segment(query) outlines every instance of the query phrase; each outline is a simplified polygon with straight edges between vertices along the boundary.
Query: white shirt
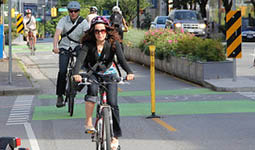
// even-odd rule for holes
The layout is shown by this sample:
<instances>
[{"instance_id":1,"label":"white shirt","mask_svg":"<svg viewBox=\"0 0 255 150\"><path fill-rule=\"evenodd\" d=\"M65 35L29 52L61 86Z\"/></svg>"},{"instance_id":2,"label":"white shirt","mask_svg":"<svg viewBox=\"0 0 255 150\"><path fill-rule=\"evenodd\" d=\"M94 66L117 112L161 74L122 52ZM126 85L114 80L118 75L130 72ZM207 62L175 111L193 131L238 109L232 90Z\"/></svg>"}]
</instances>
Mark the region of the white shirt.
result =
<instances>
[{"instance_id":1,"label":"white shirt","mask_svg":"<svg viewBox=\"0 0 255 150\"><path fill-rule=\"evenodd\" d=\"M92 19L96 17L97 16L99 15L95 14L89 14L86 19L88 22L90 27L91 25L91 23Z\"/></svg>"},{"instance_id":2,"label":"white shirt","mask_svg":"<svg viewBox=\"0 0 255 150\"><path fill-rule=\"evenodd\" d=\"M80 41L81 38L84 34L89 28L88 22L84 19L68 36L72 39L76 41ZM62 34L64 34L70 30L76 24L78 20L78 17L74 23L71 20L70 16L66 16L62 18L61 18L59 22L58 23L56 28L62 31ZM59 48L63 48L67 50L71 47L73 49L80 44L77 43L72 41L70 41L67 37L67 36L62 38L60 43L59 44Z\"/></svg>"},{"instance_id":3,"label":"white shirt","mask_svg":"<svg viewBox=\"0 0 255 150\"><path fill-rule=\"evenodd\" d=\"M26 29L36 30L36 21L34 16L31 16L31 21L30 18L29 19L26 15L23 19L24 27ZM30 23L29 21L30 19Z\"/></svg>"}]
</instances>

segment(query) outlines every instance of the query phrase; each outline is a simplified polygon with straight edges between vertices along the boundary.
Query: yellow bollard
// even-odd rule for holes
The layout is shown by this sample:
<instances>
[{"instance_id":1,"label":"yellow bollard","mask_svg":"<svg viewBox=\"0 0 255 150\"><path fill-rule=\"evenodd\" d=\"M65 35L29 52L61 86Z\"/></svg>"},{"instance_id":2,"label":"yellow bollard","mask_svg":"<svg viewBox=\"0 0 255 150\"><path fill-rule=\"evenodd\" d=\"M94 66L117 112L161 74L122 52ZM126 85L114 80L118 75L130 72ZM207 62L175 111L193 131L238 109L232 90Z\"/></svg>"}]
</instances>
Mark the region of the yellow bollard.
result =
<instances>
[{"instance_id":1,"label":"yellow bollard","mask_svg":"<svg viewBox=\"0 0 255 150\"><path fill-rule=\"evenodd\" d=\"M146 118L161 118L158 116L156 116L155 98L155 49L156 49L155 45L151 45L149 46L150 54L150 69L151 85L151 111L152 115Z\"/></svg>"}]
</instances>

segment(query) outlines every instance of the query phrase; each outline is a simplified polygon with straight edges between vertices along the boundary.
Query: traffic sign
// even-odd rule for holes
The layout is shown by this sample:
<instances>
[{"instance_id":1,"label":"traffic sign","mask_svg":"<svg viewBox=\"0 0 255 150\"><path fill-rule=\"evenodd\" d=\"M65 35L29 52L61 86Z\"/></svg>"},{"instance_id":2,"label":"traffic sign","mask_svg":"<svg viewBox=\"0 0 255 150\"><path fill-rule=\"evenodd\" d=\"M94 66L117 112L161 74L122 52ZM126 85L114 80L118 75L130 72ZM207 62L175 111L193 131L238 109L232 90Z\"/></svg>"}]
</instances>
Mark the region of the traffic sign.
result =
<instances>
[{"instance_id":1,"label":"traffic sign","mask_svg":"<svg viewBox=\"0 0 255 150\"><path fill-rule=\"evenodd\" d=\"M67 12L68 11L67 8L58 8L58 11L61 12Z\"/></svg>"},{"instance_id":2,"label":"traffic sign","mask_svg":"<svg viewBox=\"0 0 255 150\"><path fill-rule=\"evenodd\" d=\"M16 24L17 28L17 33L23 33L24 27L23 20L23 16L20 14L18 14L16 18L17 22Z\"/></svg>"},{"instance_id":3,"label":"traffic sign","mask_svg":"<svg viewBox=\"0 0 255 150\"><path fill-rule=\"evenodd\" d=\"M226 16L227 28L226 34L227 46L227 57L230 58L240 58L242 57L241 48L242 43L241 26L242 22L241 15L241 11L234 11L232 10L228 12Z\"/></svg>"}]
</instances>

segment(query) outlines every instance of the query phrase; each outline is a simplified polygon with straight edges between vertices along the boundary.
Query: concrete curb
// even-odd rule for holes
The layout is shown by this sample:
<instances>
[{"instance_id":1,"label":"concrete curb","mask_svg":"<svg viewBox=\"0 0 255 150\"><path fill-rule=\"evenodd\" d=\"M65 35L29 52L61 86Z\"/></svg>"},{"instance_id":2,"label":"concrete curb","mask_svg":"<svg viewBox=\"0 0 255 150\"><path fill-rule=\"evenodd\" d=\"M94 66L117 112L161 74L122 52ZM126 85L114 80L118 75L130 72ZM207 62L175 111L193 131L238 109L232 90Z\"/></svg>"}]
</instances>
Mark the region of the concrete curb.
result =
<instances>
[{"instance_id":1,"label":"concrete curb","mask_svg":"<svg viewBox=\"0 0 255 150\"><path fill-rule=\"evenodd\" d=\"M36 87L19 87L13 86L9 85L11 86L7 86L3 89L0 89L0 96L4 96L19 95L31 95L38 94L40 92L40 88Z\"/></svg>"}]
</instances>

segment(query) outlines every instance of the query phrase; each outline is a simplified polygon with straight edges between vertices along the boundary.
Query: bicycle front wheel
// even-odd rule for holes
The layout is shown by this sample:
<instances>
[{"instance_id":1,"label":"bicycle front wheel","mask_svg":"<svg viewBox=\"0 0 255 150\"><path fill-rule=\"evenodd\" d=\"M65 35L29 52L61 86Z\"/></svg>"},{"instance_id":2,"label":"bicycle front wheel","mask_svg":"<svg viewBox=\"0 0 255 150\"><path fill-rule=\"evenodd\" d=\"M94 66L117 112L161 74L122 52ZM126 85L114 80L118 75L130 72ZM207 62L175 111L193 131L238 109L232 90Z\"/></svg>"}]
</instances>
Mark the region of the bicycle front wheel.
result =
<instances>
[{"instance_id":1,"label":"bicycle front wheel","mask_svg":"<svg viewBox=\"0 0 255 150\"><path fill-rule=\"evenodd\" d=\"M68 84L69 88L69 96L68 101L69 99L68 104L68 110L70 114L70 116L73 116L74 106L74 102L75 92L73 84L73 81L71 76L68 77L69 82L68 80L69 86Z\"/></svg>"},{"instance_id":2,"label":"bicycle front wheel","mask_svg":"<svg viewBox=\"0 0 255 150\"><path fill-rule=\"evenodd\" d=\"M107 107L103 108L103 144L104 150L111 150L111 140L112 140L111 136L110 117L110 113L109 115L110 111L109 108L105 108Z\"/></svg>"}]
</instances>

